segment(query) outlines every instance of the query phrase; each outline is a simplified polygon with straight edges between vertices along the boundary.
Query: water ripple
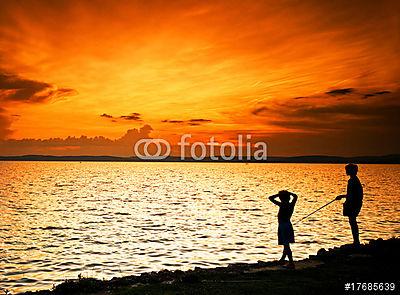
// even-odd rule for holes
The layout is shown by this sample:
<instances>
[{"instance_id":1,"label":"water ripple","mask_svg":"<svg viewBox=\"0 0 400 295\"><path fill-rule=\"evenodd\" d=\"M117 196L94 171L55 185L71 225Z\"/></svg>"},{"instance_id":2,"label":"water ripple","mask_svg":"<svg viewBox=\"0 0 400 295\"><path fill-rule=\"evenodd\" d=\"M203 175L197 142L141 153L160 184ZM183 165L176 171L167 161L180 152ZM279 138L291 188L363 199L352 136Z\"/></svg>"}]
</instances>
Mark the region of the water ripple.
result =
<instances>
[{"instance_id":1,"label":"water ripple","mask_svg":"<svg viewBox=\"0 0 400 295\"><path fill-rule=\"evenodd\" d=\"M61 162L0 162L0 214L0 285L15 292L49 288L67 278L75 278L80 274L101 278L136 274L164 269L183 269L222 266L237 262L252 262L279 258L282 249L277 243L277 209L266 197L282 189L287 189L298 193L299 199L293 218L294 222L329 201L336 195L344 193L347 181L341 165L275 164L173 163L83 163ZM361 239L366 240L399 234L399 219L400 165L360 165L360 177L366 191L365 202L360 218ZM352 241L347 220L341 214L341 204L337 202L301 223L295 225L296 241L293 248L295 258L300 259L314 253L321 247L328 247Z\"/></svg>"}]
</instances>

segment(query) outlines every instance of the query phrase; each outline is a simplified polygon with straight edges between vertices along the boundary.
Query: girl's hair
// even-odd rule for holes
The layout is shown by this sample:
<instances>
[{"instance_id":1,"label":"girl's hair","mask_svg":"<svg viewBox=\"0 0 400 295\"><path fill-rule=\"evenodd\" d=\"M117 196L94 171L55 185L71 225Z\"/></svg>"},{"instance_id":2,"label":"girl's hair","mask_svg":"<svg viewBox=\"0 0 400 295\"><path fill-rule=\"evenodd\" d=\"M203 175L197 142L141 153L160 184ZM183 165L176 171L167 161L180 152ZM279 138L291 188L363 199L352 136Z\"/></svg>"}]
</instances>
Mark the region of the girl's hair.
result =
<instances>
[{"instance_id":1,"label":"girl's hair","mask_svg":"<svg viewBox=\"0 0 400 295\"><path fill-rule=\"evenodd\" d=\"M280 191L279 192L279 196L282 201L289 201L290 199L290 195L288 191L284 190Z\"/></svg>"}]
</instances>

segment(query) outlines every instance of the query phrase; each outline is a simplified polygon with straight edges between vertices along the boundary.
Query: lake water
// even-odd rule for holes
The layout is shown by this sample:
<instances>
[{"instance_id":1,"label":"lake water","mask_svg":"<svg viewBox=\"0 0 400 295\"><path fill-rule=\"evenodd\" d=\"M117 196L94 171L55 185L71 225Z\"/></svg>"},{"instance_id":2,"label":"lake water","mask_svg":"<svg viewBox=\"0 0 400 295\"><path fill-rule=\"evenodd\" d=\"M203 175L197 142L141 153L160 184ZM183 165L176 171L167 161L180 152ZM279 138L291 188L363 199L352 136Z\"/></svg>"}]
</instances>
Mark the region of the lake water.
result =
<instances>
[{"instance_id":1,"label":"lake water","mask_svg":"<svg viewBox=\"0 0 400 295\"><path fill-rule=\"evenodd\" d=\"M277 245L277 208L266 198L282 188L298 193L299 197L292 220L294 222L345 191L347 180L343 165L329 164L264 164L222 163L151 163L47 162L0 162L0 287L16 292L49 288L67 278L77 278L78 274L100 278L107 278L164 269L184 269L221 266L231 263L279 259L282 247ZM400 235L400 165L360 165L359 175L365 191L364 204L360 217L360 231L362 242L379 237L386 238ZM301 259L315 253L320 247L331 247L351 242L351 233L346 219L341 215L341 202L336 202L301 223L295 225L296 243L292 247L295 259Z\"/></svg>"}]
</instances>

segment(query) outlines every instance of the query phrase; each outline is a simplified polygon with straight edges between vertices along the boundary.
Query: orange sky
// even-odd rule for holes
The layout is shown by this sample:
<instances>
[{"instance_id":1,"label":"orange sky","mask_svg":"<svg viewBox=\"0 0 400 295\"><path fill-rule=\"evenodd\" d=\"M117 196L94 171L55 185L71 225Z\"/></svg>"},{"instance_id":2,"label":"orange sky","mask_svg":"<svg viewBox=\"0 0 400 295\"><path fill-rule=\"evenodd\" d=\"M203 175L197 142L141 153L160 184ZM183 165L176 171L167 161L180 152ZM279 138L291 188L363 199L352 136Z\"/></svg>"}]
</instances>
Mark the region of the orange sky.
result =
<instances>
[{"instance_id":1,"label":"orange sky","mask_svg":"<svg viewBox=\"0 0 400 295\"><path fill-rule=\"evenodd\" d=\"M0 123L0 154L30 153L16 141L7 149L1 147L10 144L9 139L33 138L38 139L85 135L89 137L102 136L112 139L120 138L129 129L137 129L147 124L153 128L151 136L170 139L186 132L203 139L214 135L222 140L232 138L238 133L249 133L268 142L274 154L371 154L400 153L400 144L397 139L400 113L399 89L400 13L398 1L27 1L0 1ZM42 144L43 154L65 154L69 148L47 149ZM84 152L77 147L75 154Z\"/></svg>"}]
</instances>

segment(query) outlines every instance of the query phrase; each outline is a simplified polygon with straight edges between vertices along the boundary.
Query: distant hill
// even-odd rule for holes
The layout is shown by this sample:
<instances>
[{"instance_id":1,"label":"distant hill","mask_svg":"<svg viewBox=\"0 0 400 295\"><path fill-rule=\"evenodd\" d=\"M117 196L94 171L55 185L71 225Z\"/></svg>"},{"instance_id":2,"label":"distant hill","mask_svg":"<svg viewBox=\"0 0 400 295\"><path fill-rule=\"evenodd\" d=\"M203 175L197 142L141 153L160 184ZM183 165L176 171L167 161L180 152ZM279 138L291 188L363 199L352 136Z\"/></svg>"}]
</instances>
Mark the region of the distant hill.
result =
<instances>
[{"instance_id":1,"label":"distant hill","mask_svg":"<svg viewBox=\"0 0 400 295\"><path fill-rule=\"evenodd\" d=\"M0 161L64 161L87 162L234 162L267 163L349 163L372 164L400 164L400 155L370 156L347 157L316 155L305 156L285 157L270 157L265 161L260 161L252 159L250 160L245 160L233 159L229 161L221 160L216 161L209 158L198 161L188 158L182 160L178 157L169 157L163 160L143 160L138 158L130 157L102 156L60 156L38 155L24 155L22 156L0 156Z\"/></svg>"}]
</instances>

